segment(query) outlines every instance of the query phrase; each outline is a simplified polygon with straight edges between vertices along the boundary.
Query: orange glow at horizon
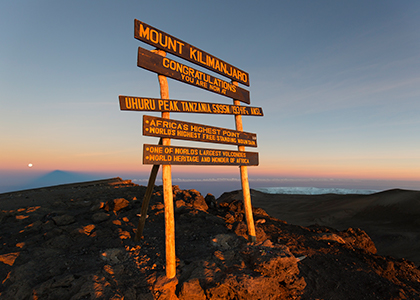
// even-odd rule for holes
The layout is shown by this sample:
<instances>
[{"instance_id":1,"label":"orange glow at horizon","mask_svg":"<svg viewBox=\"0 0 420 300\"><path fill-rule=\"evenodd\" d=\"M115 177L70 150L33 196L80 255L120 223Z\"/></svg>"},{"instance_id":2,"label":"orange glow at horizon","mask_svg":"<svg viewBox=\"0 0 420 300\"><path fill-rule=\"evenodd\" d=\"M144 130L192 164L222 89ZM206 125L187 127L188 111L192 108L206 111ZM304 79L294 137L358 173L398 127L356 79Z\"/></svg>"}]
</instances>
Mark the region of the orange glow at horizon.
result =
<instances>
[{"instance_id":1,"label":"orange glow at horizon","mask_svg":"<svg viewBox=\"0 0 420 300\"><path fill-rule=\"evenodd\" d=\"M248 171L250 179L257 177L293 177L316 178L366 179L387 180L405 180L420 181L420 170L412 168L408 169L396 168L398 167L391 168L388 166L379 167L365 166L355 166L339 167L320 165L311 165L285 165L265 167L261 166L253 167L248 167ZM82 166L78 168L74 165L61 168L54 167L38 169L37 171L44 172L49 172L55 170L60 170L72 172L82 172L99 174L102 173L114 173L118 176L127 176L124 174L129 173L140 178L148 178L152 166L141 165L127 167L114 165L110 168L93 166ZM189 166L172 166L172 178L181 177L196 178L196 176L211 178L211 177L224 178L239 177L239 168L235 167L219 167L209 166L205 167ZM2 171L33 171L26 168L16 169L7 169ZM159 171L158 179L161 176ZM129 180L134 178L125 178Z\"/></svg>"},{"instance_id":2,"label":"orange glow at horizon","mask_svg":"<svg viewBox=\"0 0 420 300\"><path fill-rule=\"evenodd\" d=\"M401 180L420 181L420 170L415 163L408 159L397 159L361 157L347 158L312 157L303 159L265 155L260 152L260 165L247 167L250 179L257 177L290 177L360 179L383 180ZM138 178L147 178L150 173L151 165L142 165L141 153L140 148L135 155L121 155L114 152L94 154L66 153L34 153L31 160L36 162L36 167L28 168L28 158L24 156L20 157L21 152L10 154L7 160L2 158L0 172L17 171L34 172L49 172L53 170L59 170L75 172L98 173L113 173L117 176L123 176L127 173L137 174ZM181 177L197 178L195 176L224 178L239 177L239 168L235 166L210 166L174 165L172 169L172 178Z\"/></svg>"}]
</instances>

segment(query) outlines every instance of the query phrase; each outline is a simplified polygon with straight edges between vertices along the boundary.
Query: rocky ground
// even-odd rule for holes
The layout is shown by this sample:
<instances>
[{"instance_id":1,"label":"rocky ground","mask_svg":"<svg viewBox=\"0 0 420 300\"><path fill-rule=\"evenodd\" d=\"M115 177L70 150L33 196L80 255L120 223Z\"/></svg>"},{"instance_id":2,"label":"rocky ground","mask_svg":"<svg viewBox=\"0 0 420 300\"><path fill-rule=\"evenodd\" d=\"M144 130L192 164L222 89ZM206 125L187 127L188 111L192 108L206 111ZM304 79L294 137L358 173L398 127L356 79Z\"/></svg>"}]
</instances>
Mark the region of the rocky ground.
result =
<instances>
[{"instance_id":1,"label":"rocky ground","mask_svg":"<svg viewBox=\"0 0 420 300\"><path fill-rule=\"evenodd\" d=\"M174 185L177 269L177 277L167 281L165 274L164 217L162 187L155 187L142 240L136 244L134 237L145 187L116 178L107 180L0 194L0 299L178 299L390 299L420 299L420 270L410 261L377 255L375 245L363 230L356 228L340 230L317 225L299 226L271 217L261 208L253 208L257 232L257 243L248 243L242 204L237 192L225 193L218 200L209 194L204 197L196 190L181 190Z\"/></svg>"}]
</instances>

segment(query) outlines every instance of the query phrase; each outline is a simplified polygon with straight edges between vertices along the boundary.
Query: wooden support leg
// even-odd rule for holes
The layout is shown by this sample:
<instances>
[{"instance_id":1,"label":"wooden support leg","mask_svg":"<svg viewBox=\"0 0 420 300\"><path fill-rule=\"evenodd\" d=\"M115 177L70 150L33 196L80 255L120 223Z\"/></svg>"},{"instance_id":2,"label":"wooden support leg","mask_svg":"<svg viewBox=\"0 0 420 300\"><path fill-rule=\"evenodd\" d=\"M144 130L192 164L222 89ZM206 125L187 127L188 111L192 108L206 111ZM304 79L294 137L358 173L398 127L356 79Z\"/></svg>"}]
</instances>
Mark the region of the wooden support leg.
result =
<instances>
[{"instance_id":1,"label":"wooden support leg","mask_svg":"<svg viewBox=\"0 0 420 300\"><path fill-rule=\"evenodd\" d=\"M175 245L175 231L174 218L173 195L172 190L171 169L171 165L162 165L163 187L164 198L165 216L165 233L166 255L166 276L170 279L175 277L176 273L176 268Z\"/></svg>"},{"instance_id":2,"label":"wooden support leg","mask_svg":"<svg viewBox=\"0 0 420 300\"><path fill-rule=\"evenodd\" d=\"M252 210L252 209L249 184L247 166L240 166L241 183L242 187L244 207L247 225L248 231L249 240L252 242L256 242L256 234ZM235 122L237 131L243 131L242 116L240 115L235 115ZM245 146L238 146L238 151L245 151ZM240 105L240 100L234 100L234 105ZM234 82L234 84L238 84Z\"/></svg>"},{"instance_id":3,"label":"wooden support leg","mask_svg":"<svg viewBox=\"0 0 420 300\"><path fill-rule=\"evenodd\" d=\"M175 239L175 229L174 218L173 197L172 185L171 170L171 165L162 165L162 172L163 188L165 212L165 233L166 255L166 276L170 279L175 277L176 273ZM166 76L158 75L159 85L160 83L160 89L161 99L169 99L169 92L167 80ZM170 138L163 138L163 145L170 145ZM161 50L154 50L154 52L162 56L166 56L165 52ZM162 118L170 118L169 112L162 112Z\"/></svg>"},{"instance_id":4,"label":"wooden support leg","mask_svg":"<svg viewBox=\"0 0 420 300\"><path fill-rule=\"evenodd\" d=\"M157 175L160 165L153 165L152 169L145 194L143 198L140 217L135 237L135 241L138 242L143 236L143 232L147 216L147 213L149 204L155 183ZM161 137L158 144L161 145L163 141Z\"/></svg>"},{"instance_id":5,"label":"wooden support leg","mask_svg":"<svg viewBox=\"0 0 420 300\"><path fill-rule=\"evenodd\" d=\"M248 230L249 240L252 242L256 242L256 233L255 229L253 216L252 211L251 199L250 192L248 176L247 166L240 166L241 183L242 185L243 197L244 207L246 219Z\"/></svg>"},{"instance_id":6,"label":"wooden support leg","mask_svg":"<svg viewBox=\"0 0 420 300\"><path fill-rule=\"evenodd\" d=\"M148 208L151 197L155 183L155 182L160 165L153 165L151 173L149 177L148 185L146 191L145 195L144 195L141 209L141 213L136 232L135 239L136 242L140 241L143 235L144 226L146 221Z\"/></svg>"}]
</instances>

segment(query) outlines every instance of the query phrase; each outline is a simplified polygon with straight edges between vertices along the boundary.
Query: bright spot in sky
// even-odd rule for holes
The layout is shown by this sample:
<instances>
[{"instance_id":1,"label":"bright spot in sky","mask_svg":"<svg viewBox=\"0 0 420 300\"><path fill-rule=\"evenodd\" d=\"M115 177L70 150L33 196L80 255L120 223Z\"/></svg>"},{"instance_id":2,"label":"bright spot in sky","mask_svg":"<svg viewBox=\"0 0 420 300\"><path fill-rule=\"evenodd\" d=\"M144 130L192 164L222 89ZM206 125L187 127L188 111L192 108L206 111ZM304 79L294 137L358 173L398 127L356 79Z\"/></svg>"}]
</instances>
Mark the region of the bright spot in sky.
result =
<instances>
[{"instance_id":1,"label":"bright spot in sky","mask_svg":"<svg viewBox=\"0 0 420 300\"><path fill-rule=\"evenodd\" d=\"M31 168L33 165L32 163L29 163L28 166L29 167Z\"/></svg>"}]
</instances>

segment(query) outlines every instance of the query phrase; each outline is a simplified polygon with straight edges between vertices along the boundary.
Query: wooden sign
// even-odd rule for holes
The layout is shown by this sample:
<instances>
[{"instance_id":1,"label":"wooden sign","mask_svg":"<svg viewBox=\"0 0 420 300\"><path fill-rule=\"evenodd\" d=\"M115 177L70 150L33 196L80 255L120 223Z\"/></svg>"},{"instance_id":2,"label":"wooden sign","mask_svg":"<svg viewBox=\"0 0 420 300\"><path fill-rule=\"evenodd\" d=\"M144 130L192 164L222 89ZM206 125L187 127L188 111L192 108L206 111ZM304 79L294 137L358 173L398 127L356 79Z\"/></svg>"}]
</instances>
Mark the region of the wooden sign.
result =
<instances>
[{"instance_id":1,"label":"wooden sign","mask_svg":"<svg viewBox=\"0 0 420 300\"><path fill-rule=\"evenodd\" d=\"M181 121L171 119L167 119L143 115L143 135L175 139L198 141L205 142L225 144L240 145L244 146L257 147L257 134L216 127Z\"/></svg>"},{"instance_id":2,"label":"wooden sign","mask_svg":"<svg viewBox=\"0 0 420 300\"><path fill-rule=\"evenodd\" d=\"M254 152L249 152L214 149L194 148L188 147L168 146L144 144L143 147L143 164L151 164L155 165L159 164L166 165L225 165L254 166L258 165L258 153Z\"/></svg>"},{"instance_id":3,"label":"wooden sign","mask_svg":"<svg viewBox=\"0 0 420 300\"><path fill-rule=\"evenodd\" d=\"M147 111L162 111L162 118L143 116L143 135L161 137L158 145L143 144L143 164L152 164L153 166L142 205L141 214L136 234L136 241L140 240L146 219L147 209L159 167L162 164L162 174L165 221L166 277L170 279L176 277L175 236L172 177L171 173L172 165L234 165L239 166L243 196L243 203L250 242L256 242L256 234L252 211L247 166L255 166L259 164L258 152L245 152L245 146L257 147L256 134L243 132L242 115L263 116L262 109L257 107L243 107L240 101L250 105L250 92L238 86L239 83L249 86L249 74L207 53L138 20L135 20L135 38L154 46L158 49L152 52L138 47L137 66L158 74L161 99L119 96L120 110ZM166 76L174 79L233 99L233 105L217 104L193 101L170 100ZM236 130L227 129L170 119L170 112L225 114L235 115ZM171 146L170 139L177 139L237 145L239 151ZM167 52L230 78L233 82L228 82L172 60L166 57Z\"/></svg>"},{"instance_id":4,"label":"wooden sign","mask_svg":"<svg viewBox=\"0 0 420 300\"><path fill-rule=\"evenodd\" d=\"M258 116L263 116L263 111L261 107L255 107L235 105L231 105L214 103L180 100L149 98L126 96L120 95L119 98L120 106L120 110L141 111L155 111L159 112L164 111L169 112L192 113L217 114L241 115Z\"/></svg>"},{"instance_id":5,"label":"wooden sign","mask_svg":"<svg viewBox=\"0 0 420 300\"><path fill-rule=\"evenodd\" d=\"M137 66L148 70L180 81L212 92L250 104L250 95L248 91L235 85L232 83L222 80L178 62L151 52L140 47L138 49L138 55Z\"/></svg>"},{"instance_id":6,"label":"wooden sign","mask_svg":"<svg viewBox=\"0 0 420 300\"><path fill-rule=\"evenodd\" d=\"M170 53L213 71L245 85L249 87L249 74L221 60L214 56L168 34L153 27L135 19L135 35L134 33L135 38L148 44Z\"/></svg>"}]
</instances>

